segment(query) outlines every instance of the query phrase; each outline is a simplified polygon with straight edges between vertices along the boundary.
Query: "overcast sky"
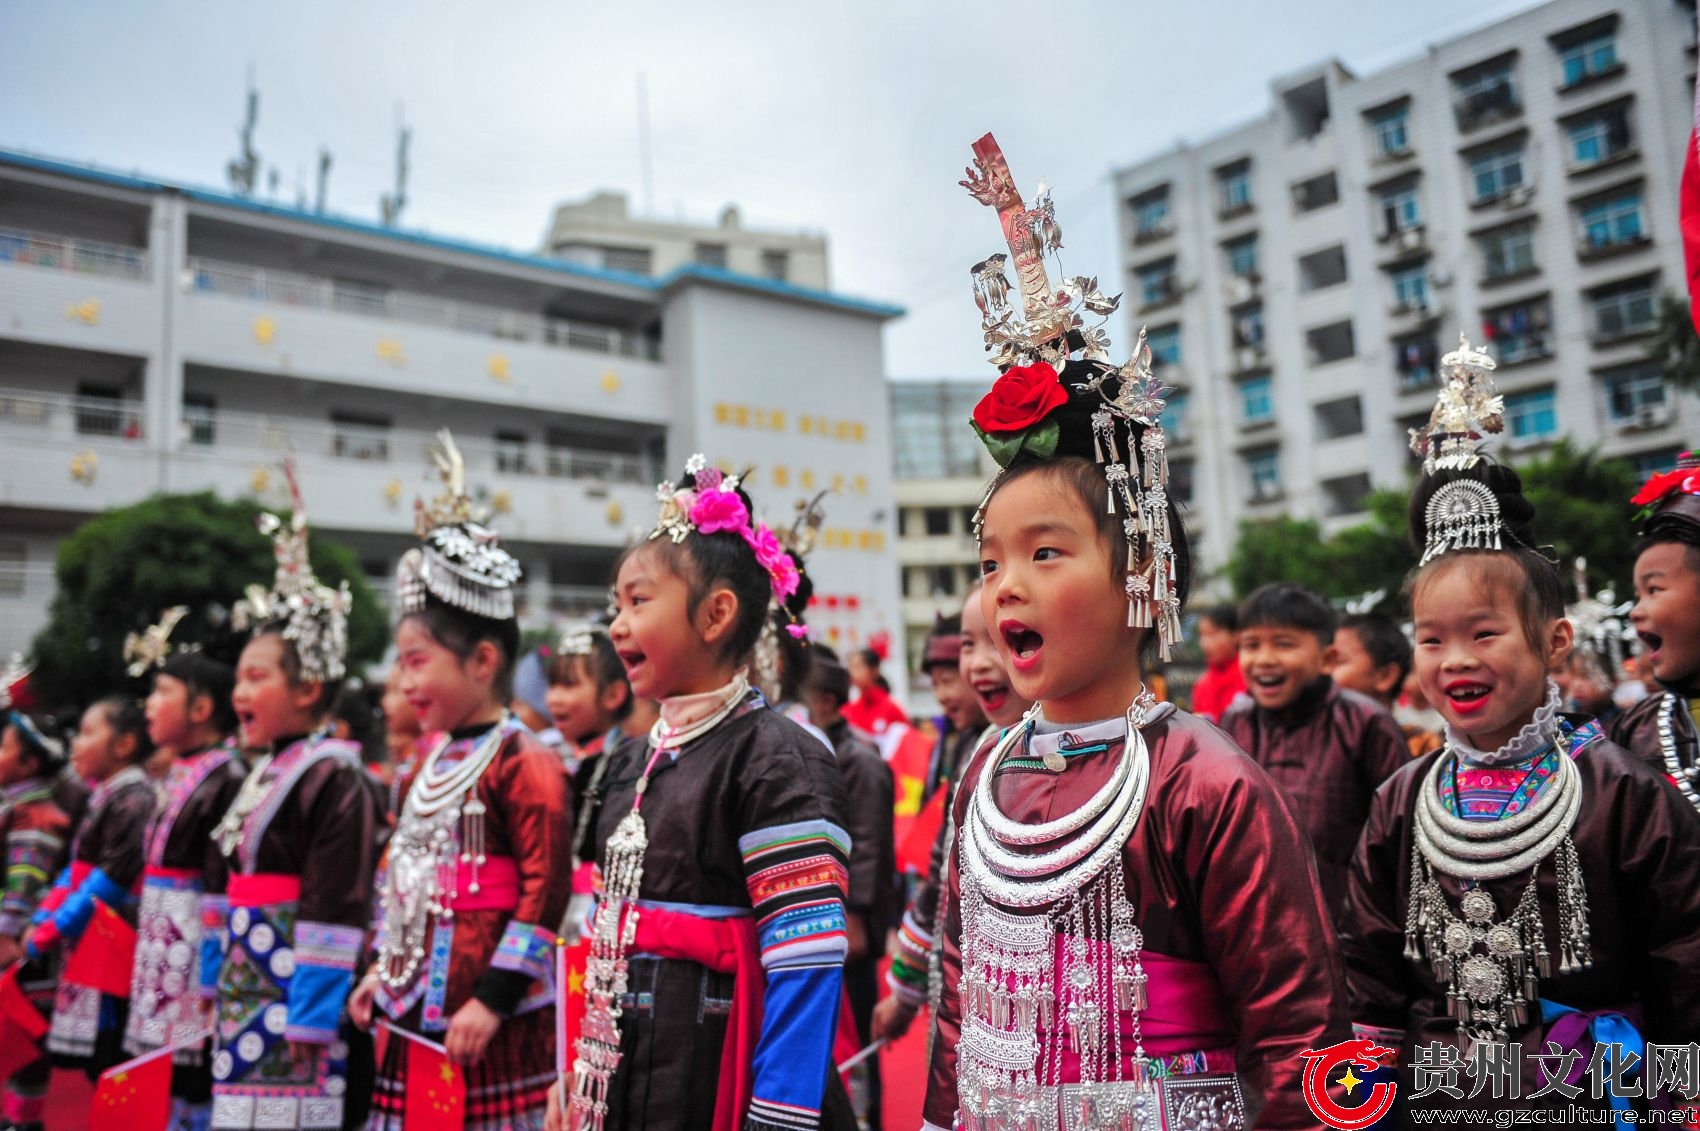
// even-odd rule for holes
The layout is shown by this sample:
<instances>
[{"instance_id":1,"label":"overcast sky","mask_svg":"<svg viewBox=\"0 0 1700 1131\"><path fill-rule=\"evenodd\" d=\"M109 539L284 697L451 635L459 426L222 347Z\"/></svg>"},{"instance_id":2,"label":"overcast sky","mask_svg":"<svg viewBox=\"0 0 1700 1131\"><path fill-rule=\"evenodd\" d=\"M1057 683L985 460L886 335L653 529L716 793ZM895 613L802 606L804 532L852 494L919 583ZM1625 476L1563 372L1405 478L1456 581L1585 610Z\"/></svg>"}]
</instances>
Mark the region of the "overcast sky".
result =
<instances>
[{"instance_id":1,"label":"overcast sky","mask_svg":"<svg viewBox=\"0 0 1700 1131\"><path fill-rule=\"evenodd\" d=\"M1528 6L1530 0L1127 0L1086 4L853 0L774 3L351 3L308 0L262 3L0 0L0 146L223 189L225 163L235 156L249 65L263 97L255 148L282 173L290 203L297 177L311 186L319 145L335 154L328 201L333 211L373 220L391 180L398 111L414 129L406 226L528 251L538 248L554 204L604 188L625 189L642 209L636 75L648 76L656 215L705 222L736 201L748 225L828 233L834 289L900 304L910 312L886 331L887 370L895 377L991 377L982 357L966 269L1002 244L993 217L955 184L979 134L995 131L1025 192L1043 177L1054 187L1068 273L1118 279L1110 169L1256 116L1267 107L1269 79L1334 55L1362 74Z\"/></svg>"}]
</instances>

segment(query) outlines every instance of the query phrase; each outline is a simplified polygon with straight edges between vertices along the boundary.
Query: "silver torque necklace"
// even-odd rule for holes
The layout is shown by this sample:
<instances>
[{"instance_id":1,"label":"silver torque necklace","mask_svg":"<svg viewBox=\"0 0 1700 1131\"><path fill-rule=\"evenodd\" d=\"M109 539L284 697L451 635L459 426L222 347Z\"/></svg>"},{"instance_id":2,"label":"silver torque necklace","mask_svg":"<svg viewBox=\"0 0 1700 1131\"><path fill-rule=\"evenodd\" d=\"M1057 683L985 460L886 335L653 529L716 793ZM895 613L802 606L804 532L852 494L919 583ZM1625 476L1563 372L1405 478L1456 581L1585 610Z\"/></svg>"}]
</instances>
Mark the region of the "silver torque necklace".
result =
<instances>
[{"instance_id":1,"label":"silver torque necklace","mask_svg":"<svg viewBox=\"0 0 1700 1131\"><path fill-rule=\"evenodd\" d=\"M1686 767L1682 765L1677 749L1675 737L1675 714L1684 701L1676 694L1666 693L1664 703L1658 714L1658 731L1661 754L1667 773L1683 796L1696 808L1700 808L1700 795L1695 788L1695 782L1700 779L1700 763Z\"/></svg>"}]
</instances>

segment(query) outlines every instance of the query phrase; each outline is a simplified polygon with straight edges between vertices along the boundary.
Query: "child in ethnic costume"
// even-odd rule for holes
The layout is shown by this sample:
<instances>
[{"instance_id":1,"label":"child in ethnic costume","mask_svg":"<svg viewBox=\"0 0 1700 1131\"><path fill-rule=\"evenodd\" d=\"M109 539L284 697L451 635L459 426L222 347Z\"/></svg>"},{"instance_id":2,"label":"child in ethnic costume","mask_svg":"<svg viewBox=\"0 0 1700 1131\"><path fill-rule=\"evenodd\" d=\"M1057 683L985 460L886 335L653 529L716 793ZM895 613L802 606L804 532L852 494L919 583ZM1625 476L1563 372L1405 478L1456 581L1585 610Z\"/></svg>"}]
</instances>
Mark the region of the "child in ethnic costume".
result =
<instances>
[{"instance_id":1,"label":"child in ethnic costume","mask_svg":"<svg viewBox=\"0 0 1700 1131\"><path fill-rule=\"evenodd\" d=\"M1345 952L1354 1012L1360 1031L1405 1066L1438 1041L1459 1062L1522 1048L1521 1064L1504 1060L1522 1095L1510 1103L1491 1092L1415 1095L1415 1078L1404 1078L1401 1100L1413 1107L1514 1109L1631 1102L1542 1090L1567 1049L1588 1065L1597 1043L1690 1043L1700 1035L1700 815L1655 773L1603 737L1593 720L1560 714L1560 693L1548 674L1563 664L1574 643L1559 573L1530 530L1534 514L1515 473L1478 454L1478 437L1501 431L1490 360L1464 343L1442 360L1445 384L1429 424L1412 435L1425 467L1410 507L1413 538L1424 554L1409 584L1415 629L1417 677L1446 720L1447 747L1401 769L1376 795L1353 866Z\"/></svg>"},{"instance_id":2,"label":"child in ethnic costume","mask_svg":"<svg viewBox=\"0 0 1700 1131\"><path fill-rule=\"evenodd\" d=\"M172 1075L173 1127L204 1127L211 1118L210 1040L196 1039L213 1028L213 985L201 975L217 970L220 936L201 929L206 916L223 917L227 872L212 835L235 798L248 771L234 744L233 668L207 649L167 652L169 631L185 611L180 606L143 639L130 671L138 677L157 664L146 706L149 738L158 746L175 752L164 783L164 796L149 824L144 843L145 862L125 1050L135 1057L165 1046L176 1047Z\"/></svg>"},{"instance_id":3,"label":"child in ethnic costume","mask_svg":"<svg viewBox=\"0 0 1700 1131\"><path fill-rule=\"evenodd\" d=\"M1106 317L1116 306L1084 278L1052 291L1042 256L1061 245L1048 197L1025 207L994 139L985 136L965 186L999 212L1018 275L1025 320L1009 308L1003 254L973 272L994 363L1007 370L975 411L975 425L1002 468L979 512L982 602L1018 693L1036 702L1026 719L975 755L952 807L957 831L946 880L942 983L924 1117L931 1127L1028 1131L1084 1126L1291 1128L1315 1126L1301 1093L1302 1054L1346 1035L1341 971L1305 839L1274 782L1217 730L1144 691L1141 654L1149 643L1164 657L1178 638L1190 567L1180 520L1167 496L1161 393L1143 337L1125 367L1106 366L1102 325L1084 326L1079 310Z\"/></svg>"},{"instance_id":4,"label":"child in ethnic costume","mask_svg":"<svg viewBox=\"0 0 1700 1131\"><path fill-rule=\"evenodd\" d=\"M1636 600L1630 619L1644 646L1639 662L1649 665L1663 692L1647 696L1617 719L1612 736L1655 770L1668 776L1691 804L1700 809L1700 743L1695 720L1700 704L1700 456L1686 452L1674 471L1654 476L1631 501L1647 509L1635 569Z\"/></svg>"},{"instance_id":5,"label":"child in ethnic costume","mask_svg":"<svg viewBox=\"0 0 1700 1131\"><path fill-rule=\"evenodd\" d=\"M0 973L16 976L31 1005L44 1015L53 1009L57 966L23 961L30 923L51 880L64 861L71 832L71 819L54 801L55 788L65 763L63 747L22 711L0 705L0 834L5 838L4 887L0 894ZM36 1131L41 1125L50 1067L43 1047L41 1056L19 1069L6 1082L1 1117L19 1131ZM9 699L8 688L0 687L0 696Z\"/></svg>"},{"instance_id":6,"label":"child in ethnic costume","mask_svg":"<svg viewBox=\"0 0 1700 1131\"><path fill-rule=\"evenodd\" d=\"M376 957L350 1004L355 1023L367 1029L377 1009L395 1025L445 1045L449 1060L466 1068L465 1127L472 1131L526 1131L543 1126L547 1090L555 1078L554 944L570 891L571 822L561 761L507 710L519 637L512 600L521 567L474 517L458 451L443 432L446 491L429 507L419 506L418 533L424 543L402 557L396 589L401 617L396 633L398 683L425 730L442 736L414 773L389 844ZM379 1066L372 1124L374 1131L400 1131L407 1124L408 1040L394 1037Z\"/></svg>"},{"instance_id":7,"label":"child in ethnic costume","mask_svg":"<svg viewBox=\"0 0 1700 1131\"><path fill-rule=\"evenodd\" d=\"M85 711L72 747L71 763L80 779L95 784L83 822L73 838L68 867L37 914L28 945L30 957L37 962L61 948L67 958L89 946L99 953L78 955L96 967L130 969L134 959L133 940L120 940L103 931L87 932L102 907L133 927L136 919L144 834L157 798L142 765L152 752L141 705L125 695L99 700ZM121 1045L128 1004L124 997L104 992L98 984L83 984L62 968L47 1045L57 1066L82 1067L92 1079L123 1058Z\"/></svg>"},{"instance_id":8,"label":"child in ethnic costume","mask_svg":"<svg viewBox=\"0 0 1700 1131\"><path fill-rule=\"evenodd\" d=\"M214 835L228 872L227 916L211 905L203 927L224 941L222 962L203 965L203 978L216 980L213 1128L341 1128L348 1107L365 1101L348 1087L348 1047L342 1019L370 912L380 814L356 745L332 738L329 711L345 669L348 592L319 585L308 562L306 517L290 473L295 518L286 525L264 514L261 528L273 536L279 565L273 593L254 585L236 609L238 630L252 625L255 633L238 660L233 702L245 748L271 751L256 763Z\"/></svg>"},{"instance_id":9,"label":"child in ethnic costume","mask_svg":"<svg viewBox=\"0 0 1700 1131\"><path fill-rule=\"evenodd\" d=\"M600 862L605 888L592 935L583 1034L575 1049L571 1104L574 1123L599 1129L692 1129L844 1127L853 1117L830 1062L846 947L846 837L839 773L829 752L797 724L772 710L747 680L747 665L773 603L796 592L795 566L772 530L754 522L740 483L695 456L681 485L662 484L662 516L649 540L627 553L617 573L617 615L609 631L637 697L660 699L661 716L646 742L623 742L610 756L588 852ZM552 1129L567 1122L552 1110Z\"/></svg>"}]
</instances>

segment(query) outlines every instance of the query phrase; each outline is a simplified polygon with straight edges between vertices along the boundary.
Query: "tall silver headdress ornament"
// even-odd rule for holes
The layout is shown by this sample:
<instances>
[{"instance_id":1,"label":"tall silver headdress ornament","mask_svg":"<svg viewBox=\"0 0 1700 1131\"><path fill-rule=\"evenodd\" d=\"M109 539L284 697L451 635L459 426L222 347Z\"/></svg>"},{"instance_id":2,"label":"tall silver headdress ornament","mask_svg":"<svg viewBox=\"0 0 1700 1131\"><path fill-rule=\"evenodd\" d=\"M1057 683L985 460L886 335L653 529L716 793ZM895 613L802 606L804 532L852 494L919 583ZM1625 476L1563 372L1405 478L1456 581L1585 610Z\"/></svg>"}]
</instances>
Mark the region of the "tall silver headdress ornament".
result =
<instances>
[{"instance_id":1,"label":"tall silver headdress ornament","mask_svg":"<svg viewBox=\"0 0 1700 1131\"><path fill-rule=\"evenodd\" d=\"M430 503L415 499L415 533L423 545L405 552L398 566L396 593L399 612L404 615L424 609L428 595L469 613L498 621L514 618L514 592L523 574L517 559L499 546L496 532L488 526L466 489L464 461L448 429L438 432L441 448L430 453L444 488Z\"/></svg>"},{"instance_id":2,"label":"tall silver headdress ornament","mask_svg":"<svg viewBox=\"0 0 1700 1131\"><path fill-rule=\"evenodd\" d=\"M1574 627L1578 653L1597 676L1613 680L1617 678L1637 634L1628 617L1634 605L1633 601L1617 602L1615 592L1609 587L1590 593L1586 571L1586 558L1578 557L1574 563L1574 582L1578 599L1565 610Z\"/></svg>"},{"instance_id":3,"label":"tall silver headdress ornament","mask_svg":"<svg viewBox=\"0 0 1700 1131\"><path fill-rule=\"evenodd\" d=\"M1160 420L1169 390L1153 373L1153 355L1142 328L1131 356L1118 368L1108 366L1110 342L1104 328L1122 298L1103 294L1095 278L1071 276L1053 290L1046 264L1063 245L1049 190L1042 183L1032 208L1024 203L998 144L989 132L973 144L975 160L961 184L980 202L997 210L1009 251L986 258L970 271L987 351L1003 375L975 413L974 426L996 461L1006 469L1024 451L1039 459L1052 459L1073 440L1084 448L1086 437L1061 435L1062 423L1052 414L1075 394L1096 395L1100 403L1090 415L1091 450L1108 483L1107 513L1122 515L1129 570L1124 583L1130 627L1156 628L1160 652L1165 661L1182 638L1176 556L1169 518L1167 442ZM983 411L1006 383L1038 394L1049 409L1010 428L1003 414ZM1021 298L1020 310L1011 305L1005 265L1013 262ZM1062 387L1071 361L1083 377ZM974 520L977 536L986 507L984 498Z\"/></svg>"},{"instance_id":4,"label":"tall silver headdress ornament","mask_svg":"<svg viewBox=\"0 0 1700 1131\"><path fill-rule=\"evenodd\" d=\"M1354 598L1348 599L1345 603L1345 612L1349 615L1366 615L1372 613L1387 595L1384 588L1363 593Z\"/></svg>"},{"instance_id":5,"label":"tall silver headdress ornament","mask_svg":"<svg viewBox=\"0 0 1700 1131\"><path fill-rule=\"evenodd\" d=\"M345 581L336 590L319 583L311 568L308 552L308 522L292 460L286 459L283 466L291 497L292 513L289 523L265 511L257 519L259 530L272 538L277 566L272 590L251 584L232 610L232 626L239 631L279 627L285 639L291 642L298 656L302 678L311 681L339 680L346 674L347 620L353 599Z\"/></svg>"},{"instance_id":6,"label":"tall silver headdress ornament","mask_svg":"<svg viewBox=\"0 0 1700 1131\"><path fill-rule=\"evenodd\" d=\"M609 634L606 626L593 622L567 626L560 638L557 647L558 654L565 656L587 656L592 654L596 637L608 638Z\"/></svg>"},{"instance_id":7,"label":"tall silver headdress ornament","mask_svg":"<svg viewBox=\"0 0 1700 1131\"><path fill-rule=\"evenodd\" d=\"M123 648L123 658L128 661L127 674L132 678L140 678L148 672L164 664L170 655L169 636L189 611L188 606L180 605L166 610L159 621L140 634L132 632L127 635Z\"/></svg>"},{"instance_id":8,"label":"tall silver headdress ornament","mask_svg":"<svg viewBox=\"0 0 1700 1131\"><path fill-rule=\"evenodd\" d=\"M1468 471L1481 462L1481 448L1488 436L1503 432L1503 398L1497 394L1492 377L1495 364L1485 353L1472 349L1466 335L1461 332L1459 348L1441 358L1442 386L1427 424L1410 430L1412 451L1423 459L1424 475L1445 471ZM1432 494L1425 511L1426 542L1420 566L1447 552L1461 550L1502 549L1504 529L1498 499L1485 482L1472 478L1460 478L1446 484Z\"/></svg>"}]
</instances>

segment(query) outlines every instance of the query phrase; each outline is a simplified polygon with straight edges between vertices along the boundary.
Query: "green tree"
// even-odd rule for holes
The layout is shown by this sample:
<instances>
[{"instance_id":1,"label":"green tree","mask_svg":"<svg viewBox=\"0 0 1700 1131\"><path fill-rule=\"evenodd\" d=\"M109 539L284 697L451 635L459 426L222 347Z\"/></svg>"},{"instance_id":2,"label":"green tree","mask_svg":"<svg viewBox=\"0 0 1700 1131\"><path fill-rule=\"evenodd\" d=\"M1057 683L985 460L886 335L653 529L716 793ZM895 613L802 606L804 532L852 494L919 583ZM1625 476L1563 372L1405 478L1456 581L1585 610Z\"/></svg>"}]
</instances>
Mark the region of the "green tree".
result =
<instances>
[{"instance_id":1,"label":"green tree","mask_svg":"<svg viewBox=\"0 0 1700 1131\"><path fill-rule=\"evenodd\" d=\"M1700 335L1696 331L1690 306L1680 295L1667 291L1660 297L1655 332L1648 340L1646 349L1649 357L1659 364L1662 375L1675 389L1700 393Z\"/></svg>"},{"instance_id":2,"label":"green tree","mask_svg":"<svg viewBox=\"0 0 1700 1131\"><path fill-rule=\"evenodd\" d=\"M35 684L45 704L75 707L124 685L126 677L122 649L126 635L152 624L164 609L181 603L197 610L232 607L250 583L270 585L275 571L272 543L255 528L260 507L253 500L225 501L210 493L158 496L107 512L83 525L60 545L56 566L57 592L49 611L49 621L34 642ZM346 580L354 597L349 632L351 670L381 657L388 639L387 615L363 577L354 553L330 540L316 535L311 542L312 565L320 579L332 586ZM173 636L173 642L197 642L212 631L204 617L191 616Z\"/></svg>"}]
</instances>

